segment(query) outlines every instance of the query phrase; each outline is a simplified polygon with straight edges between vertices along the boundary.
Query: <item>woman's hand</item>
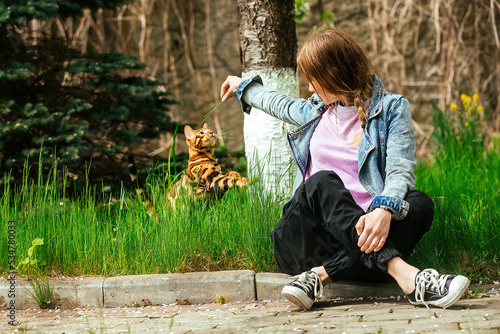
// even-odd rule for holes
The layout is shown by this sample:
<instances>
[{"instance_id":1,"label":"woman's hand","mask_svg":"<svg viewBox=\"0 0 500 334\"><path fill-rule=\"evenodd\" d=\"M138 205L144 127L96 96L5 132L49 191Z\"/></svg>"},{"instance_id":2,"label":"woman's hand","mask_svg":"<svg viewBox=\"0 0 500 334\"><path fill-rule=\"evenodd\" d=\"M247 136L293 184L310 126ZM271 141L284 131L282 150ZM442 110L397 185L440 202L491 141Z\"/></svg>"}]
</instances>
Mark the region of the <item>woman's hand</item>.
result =
<instances>
[{"instance_id":1,"label":"woman's hand","mask_svg":"<svg viewBox=\"0 0 500 334\"><path fill-rule=\"evenodd\" d=\"M358 222L355 227L359 237L358 244L362 252L369 253L373 251L377 252L382 248L386 241L389 232L391 221L391 215L388 211L378 208L373 211L360 217Z\"/></svg>"},{"instance_id":2,"label":"woman's hand","mask_svg":"<svg viewBox=\"0 0 500 334\"><path fill-rule=\"evenodd\" d=\"M222 85L221 90L221 97L223 102L227 101L230 98L236 94L239 84L245 80L241 78L236 76L231 76L230 74Z\"/></svg>"}]
</instances>

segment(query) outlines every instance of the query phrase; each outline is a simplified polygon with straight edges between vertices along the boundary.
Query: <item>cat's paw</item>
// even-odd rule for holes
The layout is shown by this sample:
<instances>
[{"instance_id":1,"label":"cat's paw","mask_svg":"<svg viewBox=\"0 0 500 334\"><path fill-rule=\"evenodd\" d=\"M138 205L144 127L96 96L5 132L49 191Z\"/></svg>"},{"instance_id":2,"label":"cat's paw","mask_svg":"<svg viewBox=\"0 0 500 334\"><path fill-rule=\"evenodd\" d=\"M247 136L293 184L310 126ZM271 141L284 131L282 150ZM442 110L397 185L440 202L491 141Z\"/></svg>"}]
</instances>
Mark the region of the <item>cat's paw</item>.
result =
<instances>
[{"instance_id":1,"label":"cat's paw","mask_svg":"<svg viewBox=\"0 0 500 334\"><path fill-rule=\"evenodd\" d=\"M236 186L239 188L246 187L249 183L248 184L248 179L240 177L241 178L236 179Z\"/></svg>"},{"instance_id":2,"label":"cat's paw","mask_svg":"<svg viewBox=\"0 0 500 334\"><path fill-rule=\"evenodd\" d=\"M237 187L244 187L249 185L258 181L259 179L258 177L252 178L245 178L241 177L243 178L238 179L237 185L239 186Z\"/></svg>"},{"instance_id":3,"label":"cat's paw","mask_svg":"<svg viewBox=\"0 0 500 334\"><path fill-rule=\"evenodd\" d=\"M233 178L240 178L240 174L238 172L234 171L231 171L227 173L226 176L229 176Z\"/></svg>"}]
</instances>

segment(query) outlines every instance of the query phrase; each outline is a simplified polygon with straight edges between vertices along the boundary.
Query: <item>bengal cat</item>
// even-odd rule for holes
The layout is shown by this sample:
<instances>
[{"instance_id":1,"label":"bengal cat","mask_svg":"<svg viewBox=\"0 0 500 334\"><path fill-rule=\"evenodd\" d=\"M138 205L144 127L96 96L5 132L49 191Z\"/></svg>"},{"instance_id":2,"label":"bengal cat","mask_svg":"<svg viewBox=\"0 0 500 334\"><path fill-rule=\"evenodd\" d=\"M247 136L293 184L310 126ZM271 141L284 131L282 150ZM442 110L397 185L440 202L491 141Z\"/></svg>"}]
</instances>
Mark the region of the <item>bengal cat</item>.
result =
<instances>
[{"instance_id":1,"label":"bengal cat","mask_svg":"<svg viewBox=\"0 0 500 334\"><path fill-rule=\"evenodd\" d=\"M181 179L174 184L169 192L168 197L173 207L179 195L183 190L189 195L194 196L211 201L221 198L229 189L236 187L242 188L249 184L249 179L240 176L238 172L234 171L223 174L220 166L214 157L214 151L217 139L217 135L204 124L203 128L194 130L188 125L184 126L184 131L189 151L189 156L188 165L181 177Z\"/></svg>"}]
</instances>

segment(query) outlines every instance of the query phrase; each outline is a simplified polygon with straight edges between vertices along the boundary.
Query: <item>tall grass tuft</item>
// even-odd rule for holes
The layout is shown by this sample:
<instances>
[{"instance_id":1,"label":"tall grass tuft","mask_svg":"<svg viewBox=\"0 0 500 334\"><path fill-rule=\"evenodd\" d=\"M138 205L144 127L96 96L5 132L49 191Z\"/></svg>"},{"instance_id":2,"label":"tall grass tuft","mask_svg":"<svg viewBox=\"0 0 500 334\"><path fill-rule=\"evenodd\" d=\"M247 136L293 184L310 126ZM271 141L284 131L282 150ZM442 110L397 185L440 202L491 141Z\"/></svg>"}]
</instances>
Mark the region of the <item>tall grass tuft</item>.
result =
<instances>
[{"instance_id":1,"label":"tall grass tuft","mask_svg":"<svg viewBox=\"0 0 500 334\"><path fill-rule=\"evenodd\" d=\"M487 136L484 110L479 104L479 98L475 93L472 97L462 94L460 107L453 103L448 110L441 110L435 105L433 109L434 138L437 145L434 155L430 160L419 163L416 169L417 181L417 188L425 191L433 198L435 205L435 216L433 226L420 243L414 261L418 264L466 274L477 279L485 279L500 276L500 236L497 232L500 224L500 145Z\"/></svg>"}]
</instances>

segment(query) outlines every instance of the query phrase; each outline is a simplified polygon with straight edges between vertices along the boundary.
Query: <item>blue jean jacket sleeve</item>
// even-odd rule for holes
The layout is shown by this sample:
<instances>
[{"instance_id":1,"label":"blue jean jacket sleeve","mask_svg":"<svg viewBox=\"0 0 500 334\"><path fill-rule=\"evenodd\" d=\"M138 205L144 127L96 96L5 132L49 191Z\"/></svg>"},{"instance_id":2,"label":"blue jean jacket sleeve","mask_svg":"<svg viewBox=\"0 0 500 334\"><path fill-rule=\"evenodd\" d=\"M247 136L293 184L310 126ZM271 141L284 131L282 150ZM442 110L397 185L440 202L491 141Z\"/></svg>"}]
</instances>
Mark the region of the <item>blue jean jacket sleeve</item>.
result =
<instances>
[{"instance_id":1,"label":"blue jean jacket sleeve","mask_svg":"<svg viewBox=\"0 0 500 334\"><path fill-rule=\"evenodd\" d=\"M376 196L372 202L368 211L370 212L379 207L383 206L389 209L389 210L393 215L393 219L397 220L401 220L405 218L409 210L409 203L404 200L395 197L379 195L380 196Z\"/></svg>"},{"instance_id":2,"label":"blue jean jacket sleeve","mask_svg":"<svg viewBox=\"0 0 500 334\"><path fill-rule=\"evenodd\" d=\"M249 114L252 107L259 109L285 122L299 126L304 124L318 114L313 106L305 99L295 99L281 93L272 90L263 86L261 77L257 75L249 79L245 80L238 86L237 93L237 97L245 113Z\"/></svg>"},{"instance_id":3,"label":"blue jean jacket sleeve","mask_svg":"<svg viewBox=\"0 0 500 334\"><path fill-rule=\"evenodd\" d=\"M414 173L414 169L416 164L416 150L409 102L401 96L388 111L386 115L387 119L387 128L384 189L380 195L375 197L371 205L371 210L382 205L387 207L393 211L394 219L403 219L406 215L409 209L409 204L403 200L407 192L414 188L416 181Z\"/></svg>"},{"instance_id":4,"label":"blue jean jacket sleeve","mask_svg":"<svg viewBox=\"0 0 500 334\"><path fill-rule=\"evenodd\" d=\"M247 89L248 85L252 83L257 83L261 85L263 85L262 79L257 75L258 76L253 76L252 78L244 80L238 87L237 89L237 93L236 95L242 107L242 109L245 113L250 114L250 111L252 107L249 103L246 102L246 100L242 99L243 92Z\"/></svg>"},{"instance_id":5,"label":"blue jean jacket sleeve","mask_svg":"<svg viewBox=\"0 0 500 334\"><path fill-rule=\"evenodd\" d=\"M403 199L409 190L414 188L416 181L414 173L414 169L416 165L416 151L415 140L412 125L412 121L409 103L405 98L400 98L396 106L388 111L388 124L389 128L387 134L387 151L386 170L385 187L382 195L390 195Z\"/></svg>"}]
</instances>

